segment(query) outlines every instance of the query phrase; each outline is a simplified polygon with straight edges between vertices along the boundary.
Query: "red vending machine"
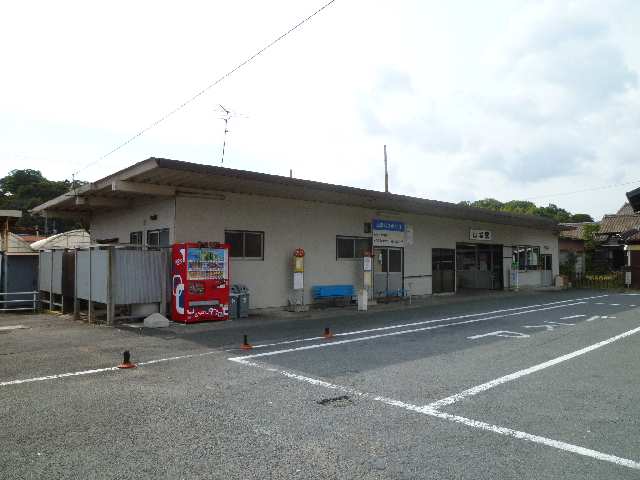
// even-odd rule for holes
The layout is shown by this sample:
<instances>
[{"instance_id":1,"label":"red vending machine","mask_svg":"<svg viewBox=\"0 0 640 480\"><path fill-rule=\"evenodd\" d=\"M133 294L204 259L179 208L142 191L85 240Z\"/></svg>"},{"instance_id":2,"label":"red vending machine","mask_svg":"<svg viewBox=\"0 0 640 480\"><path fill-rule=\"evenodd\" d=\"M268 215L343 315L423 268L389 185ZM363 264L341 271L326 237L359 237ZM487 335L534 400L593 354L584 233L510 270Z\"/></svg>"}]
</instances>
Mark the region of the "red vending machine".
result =
<instances>
[{"instance_id":1,"label":"red vending machine","mask_svg":"<svg viewBox=\"0 0 640 480\"><path fill-rule=\"evenodd\" d=\"M172 246L173 277L172 282L172 319L177 322L190 323L207 321L228 320L229 316L229 299L230 285L229 262L229 244L201 243L179 243Z\"/></svg>"}]
</instances>

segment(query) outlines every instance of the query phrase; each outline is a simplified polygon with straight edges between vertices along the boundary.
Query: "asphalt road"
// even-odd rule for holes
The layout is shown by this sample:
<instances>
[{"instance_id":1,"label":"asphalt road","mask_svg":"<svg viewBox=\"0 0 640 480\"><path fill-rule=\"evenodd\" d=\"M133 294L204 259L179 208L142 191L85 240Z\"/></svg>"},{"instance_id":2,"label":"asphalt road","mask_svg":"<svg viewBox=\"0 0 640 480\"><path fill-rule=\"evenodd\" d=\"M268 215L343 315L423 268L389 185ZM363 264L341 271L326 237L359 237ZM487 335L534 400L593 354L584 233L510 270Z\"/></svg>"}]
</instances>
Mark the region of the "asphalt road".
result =
<instances>
[{"instance_id":1,"label":"asphalt road","mask_svg":"<svg viewBox=\"0 0 640 480\"><path fill-rule=\"evenodd\" d=\"M327 318L173 328L169 331L145 332L87 325L53 316L1 316L0 324L0 478L197 478L242 479L284 478L451 479L640 479L640 390L637 386L640 357L640 296L590 291L570 291L481 299L471 302ZM126 371L113 369L125 347L131 350L140 367ZM237 348L243 332L248 334L255 348L247 352ZM318 338L327 324L337 336L329 340ZM27 328L1 330L16 325Z\"/></svg>"}]
</instances>

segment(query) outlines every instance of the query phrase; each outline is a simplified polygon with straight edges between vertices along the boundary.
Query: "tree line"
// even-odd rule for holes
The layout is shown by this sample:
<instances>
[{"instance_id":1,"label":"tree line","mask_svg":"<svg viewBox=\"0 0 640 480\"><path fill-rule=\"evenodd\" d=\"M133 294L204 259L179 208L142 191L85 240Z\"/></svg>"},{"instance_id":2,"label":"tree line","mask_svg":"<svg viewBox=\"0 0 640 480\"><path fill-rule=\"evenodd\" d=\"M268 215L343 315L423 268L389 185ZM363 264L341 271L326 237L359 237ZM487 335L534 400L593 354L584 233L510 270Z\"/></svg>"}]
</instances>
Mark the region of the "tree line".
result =
<instances>
[{"instance_id":1,"label":"tree line","mask_svg":"<svg viewBox=\"0 0 640 480\"><path fill-rule=\"evenodd\" d=\"M4 177L0 179L0 209L7 210L22 210L22 216L16 223L16 231L23 233L30 233L51 234L63 232L71 229L83 227L77 221L64 219L46 219L42 216L32 215L29 210L45 202L68 192L72 187L72 183L66 180L56 181L45 178L40 171L29 169L16 169L11 171ZM84 182L76 182L76 185Z\"/></svg>"},{"instance_id":2,"label":"tree line","mask_svg":"<svg viewBox=\"0 0 640 480\"><path fill-rule=\"evenodd\" d=\"M593 218L589 214L581 213L572 213L553 204L549 204L546 206L537 206L534 202L519 200L513 200L506 202L501 202L492 198L488 198L475 201L465 201L459 202L460 205L488 209L496 211L536 215L552 219L562 223L594 222Z\"/></svg>"}]
</instances>

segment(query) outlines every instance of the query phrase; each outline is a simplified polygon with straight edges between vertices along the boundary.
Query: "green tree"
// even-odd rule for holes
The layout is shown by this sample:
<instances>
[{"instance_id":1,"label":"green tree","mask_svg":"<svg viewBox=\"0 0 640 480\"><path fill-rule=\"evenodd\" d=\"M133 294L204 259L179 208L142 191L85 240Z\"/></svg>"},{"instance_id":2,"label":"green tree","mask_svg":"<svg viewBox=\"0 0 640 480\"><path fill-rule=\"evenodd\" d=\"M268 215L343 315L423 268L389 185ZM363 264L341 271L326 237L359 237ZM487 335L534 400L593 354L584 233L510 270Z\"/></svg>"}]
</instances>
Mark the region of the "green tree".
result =
<instances>
[{"instance_id":1,"label":"green tree","mask_svg":"<svg viewBox=\"0 0 640 480\"><path fill-rule=\"evenodd\" d=\"M598 224L584 224L582 234L582 239L584 240L585 254L585 262L586 272L590 273L594 273L594 265L593 263L594 253L598 243L597 239L597 235L599 231L600 227Z\"/></svg>"},{"instance_id":2,"label":"green tree","mask_svg":"<svg viewBox=\"0 0 640 480\"><path fill-rule=\"evenodd\" d=\"M536 215L552 219L559 222L582 222L593 221L592 217L586 214L572 214L566 210L554 204L550 204L546 206L538 206L534 203L530 201L518 200L514 200L504 203L492 198L488 198L474 201L460 201L459 205L481 208L497 211L510 212L522 214Z\"/></svg>"},{"instance_id":3,"label":"green tree","mask_svg":"<svg viewBox=\"0 0 640 480\"><path fill-rule=\"evenodd\" d=\"M23 169L21 170L13 170L6 176L0 179L0 209L10 209L21 210L23 215L17 222L17 226L32 229L38 228L42 233L44 230L44 218L29 214L29 210L40 204L52 199L69 191L73 185L68 181L52 181L45 178L39 170ZM78 226L77 222L57 219L49 224L59 233ZM76 182L80 184L84 182Z\"/></svg>"},{"instance_id":4,"label":"green tree","mask_svg":"<svg viewBox=\"0 0 640 480\"><path fill-rule=\"evenodd\" d=\"M580 213L575 213L577 214L572 214L569 220L569 222L579 223L586 222L593 222L594 220L592 216L588 214Z\"/></svg>"}]
</instances>

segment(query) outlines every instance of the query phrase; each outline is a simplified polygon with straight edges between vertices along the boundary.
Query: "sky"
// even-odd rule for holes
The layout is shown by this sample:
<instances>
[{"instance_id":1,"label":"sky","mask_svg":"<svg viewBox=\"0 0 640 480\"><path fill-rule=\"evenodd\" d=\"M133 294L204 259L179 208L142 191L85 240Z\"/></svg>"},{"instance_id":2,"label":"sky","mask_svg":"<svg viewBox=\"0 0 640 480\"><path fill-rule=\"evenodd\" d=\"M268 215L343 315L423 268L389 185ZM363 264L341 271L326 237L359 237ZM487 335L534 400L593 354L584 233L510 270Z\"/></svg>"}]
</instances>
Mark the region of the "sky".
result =
<instances>
[{"instance_id":1,"label":"sky","mask_svg":"<svg viewBox=\"0 0 640 480\"><path fill-rule=\"evenodd\" d=\"M624 193L640 185L640 35L640 2L634 0L582 1L404 1L338 0L309 22L155 128L109 156L104 155L194 95L322 5L327 0L214 1L93 1L6 2L0 21L0 177L13 169L36 168L49 178L93 181L152 156L220 166L224 127L220 105L232 111L223 166L282 175L293 169L293 177L380 190L384 189L383 145L388 145L390 192L452 202L490 197L500 200L529 199L543 206L551 202L570 211L588 213L597 218L616 211L625 201Z\"/></svg>"}]
</instances>

